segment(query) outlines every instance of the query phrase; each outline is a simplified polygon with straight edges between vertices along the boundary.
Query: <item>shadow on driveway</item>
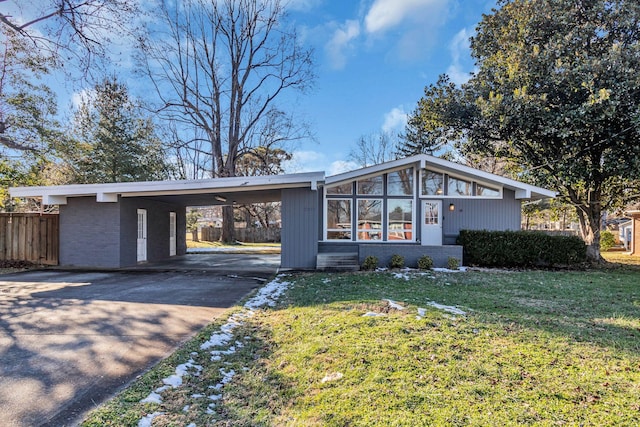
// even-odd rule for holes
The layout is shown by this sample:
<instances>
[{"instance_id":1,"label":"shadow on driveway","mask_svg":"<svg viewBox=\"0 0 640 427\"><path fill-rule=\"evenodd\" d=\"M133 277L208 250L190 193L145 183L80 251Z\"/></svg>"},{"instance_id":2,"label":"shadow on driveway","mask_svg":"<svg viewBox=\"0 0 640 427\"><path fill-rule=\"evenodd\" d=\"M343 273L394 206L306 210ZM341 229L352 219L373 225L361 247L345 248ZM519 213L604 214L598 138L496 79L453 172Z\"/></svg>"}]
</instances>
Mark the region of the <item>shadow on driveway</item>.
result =
<instances>
[{"instance_id":1,"label":"shadow on driveway","mask_svg":"<svg viewBox=\"0 0 640 427\"><path fill-rule=\"evenodd\" d=\"M137 376L159 361L250 292L264 283L272 271L263 269L260 277L230 276L209 271L151 271L123 272L92 272L36 271L0 276L0 360L0 419L3 425L22 426L45 425L75 425L82 415L121 389Z\"/></svg>"}]
</instances>

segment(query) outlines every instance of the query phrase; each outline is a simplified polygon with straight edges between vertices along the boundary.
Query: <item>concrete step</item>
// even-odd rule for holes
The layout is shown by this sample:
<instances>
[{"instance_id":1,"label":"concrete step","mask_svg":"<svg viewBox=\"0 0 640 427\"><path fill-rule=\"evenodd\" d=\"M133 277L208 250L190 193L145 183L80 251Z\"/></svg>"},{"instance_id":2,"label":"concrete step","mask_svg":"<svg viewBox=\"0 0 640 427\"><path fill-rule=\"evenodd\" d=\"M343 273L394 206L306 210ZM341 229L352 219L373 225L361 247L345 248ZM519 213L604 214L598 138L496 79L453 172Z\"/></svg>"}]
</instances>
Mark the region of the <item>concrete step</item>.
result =
<instances>
[{"instance_id":1,"label":"concrete step","mask_svg":"<svg viewBox=\"0 0 640 427\"><path fill-rule=\"evenodd\" d=\"M317 255L316 268L319 270L346 271L356 271L360 269L358 255L358 253L320 253Z\"/></svg>"}]
</instances>

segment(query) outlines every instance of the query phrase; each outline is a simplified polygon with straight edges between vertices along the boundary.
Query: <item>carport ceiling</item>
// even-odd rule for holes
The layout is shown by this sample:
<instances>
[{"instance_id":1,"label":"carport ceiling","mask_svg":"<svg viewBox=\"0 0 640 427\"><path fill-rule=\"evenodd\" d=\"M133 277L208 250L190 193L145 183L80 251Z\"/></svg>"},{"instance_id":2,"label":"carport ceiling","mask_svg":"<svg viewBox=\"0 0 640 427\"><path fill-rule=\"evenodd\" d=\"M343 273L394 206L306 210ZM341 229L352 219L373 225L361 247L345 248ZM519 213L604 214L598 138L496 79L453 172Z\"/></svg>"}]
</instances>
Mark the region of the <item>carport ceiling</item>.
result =
<instances>
[{"instance_id":1,"label":"carport ceiling","mask_svg":"<svg viewBox=\"0 0 640 427\"><path fill-rule=\"evenodd\" d=\"M10 188L11 197L40 198L44 205L65 205L69 197L95 197L97 202L110 203L116 202L121 198L136 197L174 203L184 206L197 206L258 203L281 200L282 189L307 188L314 190L324 183L324 172L311 172L307 173L250 177L234 177L197 180L137 182L102 184L84 184L52 186Z\"/></svg>"}]
</instances>

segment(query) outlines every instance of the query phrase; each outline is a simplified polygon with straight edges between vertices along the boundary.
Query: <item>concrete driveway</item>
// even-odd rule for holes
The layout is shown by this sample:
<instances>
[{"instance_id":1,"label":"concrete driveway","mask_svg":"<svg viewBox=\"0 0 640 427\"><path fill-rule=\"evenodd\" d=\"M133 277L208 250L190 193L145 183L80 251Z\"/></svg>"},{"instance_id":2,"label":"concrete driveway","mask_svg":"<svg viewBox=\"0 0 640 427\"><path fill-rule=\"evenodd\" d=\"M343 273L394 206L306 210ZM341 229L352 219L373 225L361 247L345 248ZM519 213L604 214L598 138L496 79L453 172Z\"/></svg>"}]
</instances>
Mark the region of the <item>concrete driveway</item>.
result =
<instances>
[{"instance_id":1,"label":"concrete driveway","mask_svg":"<svg viewBox=\"0 0 640 427\"><path fill-rule=\"evenodd\" d=\"M142 372L168 355L178 346L252 290L262 285L267 277L276 272L264 269L261 275L252 270L252 277L231 276L209 271L71 272L44 270L0 276L0 426L73 425L88 411L121 389Z\"/></svg>"}]
</instances>

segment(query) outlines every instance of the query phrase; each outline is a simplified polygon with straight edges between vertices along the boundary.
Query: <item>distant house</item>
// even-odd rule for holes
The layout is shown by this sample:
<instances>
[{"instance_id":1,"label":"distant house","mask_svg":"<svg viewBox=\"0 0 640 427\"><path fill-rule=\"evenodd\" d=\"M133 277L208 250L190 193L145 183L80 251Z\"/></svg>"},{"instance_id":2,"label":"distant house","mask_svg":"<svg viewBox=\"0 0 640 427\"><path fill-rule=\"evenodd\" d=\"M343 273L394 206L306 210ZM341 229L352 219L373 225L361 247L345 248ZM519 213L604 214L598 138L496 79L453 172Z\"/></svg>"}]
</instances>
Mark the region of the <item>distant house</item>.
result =
<instances>
[{"instance_id":1,"label":"distant house","mask_svg":"<svg viewBox=\"0 0 640 427\"><path fill-rule=\"evenodd\" d=\"M322 172L271 176L223 178L198 180L11 188L12 197L39 197L45 205L60 204L60 264L88 267L126 267L142 262L159 260L186 252L185 207L281 201L282 241L281 267L295 269L315 269L318 255L330 253L354 256L361 262L368 255L376 255L382 263L394 253L402 254L409 265L423 254L431 255L437 265L443 265L450 255L462 259L462 248L456 245L456 239L461 229L516 230L520 228L521 202L555 196L555 192L430 156L418 155L328 177Z\"/></svg>"},{"instance_id":2,"label":"distant house","mask_svg":"<svg viewBox=\"0 0 640 427\"><path fill-rule=\"evenodd\" d=\"M625 221L618 224L619 238L620 242L624 247L625 250L629 251L631 246L632 228L632 220L629 219Z\"/></svg>"}]
</instances>

